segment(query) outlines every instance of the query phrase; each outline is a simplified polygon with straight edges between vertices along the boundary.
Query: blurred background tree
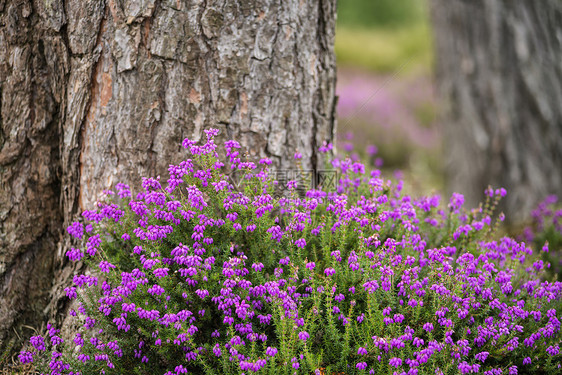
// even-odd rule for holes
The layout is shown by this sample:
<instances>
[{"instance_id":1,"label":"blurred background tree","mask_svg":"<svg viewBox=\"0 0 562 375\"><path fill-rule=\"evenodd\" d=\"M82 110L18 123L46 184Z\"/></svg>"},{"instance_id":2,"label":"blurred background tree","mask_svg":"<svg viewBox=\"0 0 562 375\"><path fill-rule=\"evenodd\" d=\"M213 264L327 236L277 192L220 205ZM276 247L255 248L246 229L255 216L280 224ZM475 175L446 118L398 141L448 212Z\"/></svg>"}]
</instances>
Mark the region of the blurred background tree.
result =
<instances>
[{"instance_id":1,"label":"blurred background tree","mask_svg":"<svg viewBox=\"0 0 562 375\"><path fill-rule=\"evenodd\" d=\"M433 0L431 9L436 49L436 80L445 108L445 159L450 189L464 192L468 204L475 205L482 199L482 192L488 184L506 187L508 194L502 205L507 218L516 223L528 218L532 209L549 194L562 195L562 8L562 2L558 0L524 1L498 0Z\"/></svg>"}]
</instances>

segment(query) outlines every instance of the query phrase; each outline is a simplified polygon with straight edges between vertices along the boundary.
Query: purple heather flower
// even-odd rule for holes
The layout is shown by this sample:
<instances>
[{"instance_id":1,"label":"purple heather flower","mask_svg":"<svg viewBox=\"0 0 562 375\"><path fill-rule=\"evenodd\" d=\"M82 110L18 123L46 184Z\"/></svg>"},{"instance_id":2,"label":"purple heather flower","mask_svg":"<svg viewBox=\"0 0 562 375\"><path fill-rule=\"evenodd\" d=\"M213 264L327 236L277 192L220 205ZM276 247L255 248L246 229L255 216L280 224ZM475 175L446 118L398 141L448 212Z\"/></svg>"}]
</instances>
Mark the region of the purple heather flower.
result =
<instances>
[{"instance_id":1,"label":"purple heather flower","mask_svg":"<svg viewBox=\"0 0 562 375\"><path fill-rule=\"evenodd\" d=\"M461 374L467 374L472 372L473 370L471 365L470 365L465 361L464 361L458 364L458 370L459 370Z\"/></svg>"},{"instance_id":2,"label":"purple heather flower","mask_svg":"<svg viewBox=\"0 0 562 375\"><path fill-rule=\"evenodd\" d=\"M559 354L559 346L557 345L555 346L549 346L546 350L546 352L552 356Z\"/></svg>"},{"instance_id":3,"label":"purple heather flower","mask_svg":"<svg viewBox=\"0 0 562 375\"><path fill-rule=\"evenodd\" d=\"M332 143L328 143L325 141L324 141L322 146L320 146L318 150L322 153L326 153L333 149L333 147Z\"/></svg>"},{"instance_id":4,"label":"purple heather flower","mask_svg":"<svg viewBox=\"0 0 562 375\"><path fill-rule=\"evenodd\" d=\"M413 345L419 348L419 347L424 345L424 340L418 337L415 337L413 340Z\"/></svg>"},{"instance_id":5,"label":"purple heather flower","mask_svg":"<svg viewBox=\"0 0 562 375\"><path fill-rule=\"evenodd\" d=\"M324 272L327 275L325 276L330 276L334 275L336 271L335 270L334 268L326 268Z\"/></svg>"},{"instance_id":6,"label":"purple heather flower","mask_svg":"<svg viewBox=\"0 0 562 375\"><path fill-rule=\"evenodd\" d=\"M156 284L155 284L147 290L148 293L153 295L158 296L164 293L166 291L160 285Z\"/></svg>"},{"instance_id":7,"label":"purple heather flower","mask_svg":"<svg viewBox=\"0 0 562 375\"><path fill-rule=\"evenodd\" d=\"M475 355L475 359L479 360L483 362L485 361L489 354L488 352L481 352Z\"/></svg>"},{"instance_id":8,"label":"purple heather flower","mask_svg":"<svg viewBox=\"0 0 562 375\"><path fill-rule=\"evenodd\" d=\"M45 345L44 338L41 336L33 336L30 338L30 342L34 348L40 351L46 350L45 349Z\"/></svg>"},{"instance_id":9,"label":"purple heather flower","mask_svg":"<svg viewBox=\"0 0 562 375\"><path fill-rule=\"evenodd\" d=\"M397 368L401 366L402 364L402 359L397 357L394 357L389 360L389 365L393 366Z\"/></svg>"},{"instance_id":10,"label":"purple heather flower","mask_svg":"<svg viewBox=\"0 0 562 375\"><path fill-rule=\"evenodd\" d=\"M19 353L18 358L19 360L22 364L31 363L33 362L33 357L34 353L27 351L23 351Z\"/></svg>"},{"instance_id":11,"label":"purple heather flower","mask_svg":"<svg viewBox=\"0 0 562 375\"><path fill-rule=\"evenodd\" d=\"M357 354L362 355L367 355L367 349L363 347L359 347L358 350Z\"/></svg>"},{"instance_id":12,"label":"purple heather flower","mask_svg":"<svg viewBox=\"0 0 562 375\"><path fill-rule=\"evenodd\" d=\"M66 292L66 296L70 299L78 298L77 297L76 287L68 287L63 290Z\"/></svg>"},{"instance_id":13,"label":"purple heather flower","mask_svg":"<svg viewBox=\"0 0 562 375\"><path fill-rule=\"evenodd\" d=\"M84 255L80 249L72 248L71 249L67 251L66 256L72 261L77 261L83 258Z\"/></svg>"},{"instance_id":14,"label":"purple heather flower","mask_svg":"<svg viewBox=\"0 0 562 375\"><path fill-rule=\"evenodd\" d=\"M360 370L365 370L367 367L367 363L365 362L360 362L356 364L356 368Z\"/></svg>"},{"instance_id":15,"label":"purple heather flower","mask_svg":"<svg viewBox=\"0 0 562 375\"><path fill-rule=\"evenodd\" d=\"M304 238L300 238L302 239L299 239L295 241L295 245L300 248L304 248L306 245L306 240Z\"/></svg>"},{"instance_id":16,"label":"purple heather flower","mask_svg":"<svg viewBox=\"0 0 562 375\"><path fill-rule=\"evenodd\" d=\"M305 341L310 337L308 333L309 332L304 331L300 331L302 332L299 332L298 337L300 340Z\"/></svg>"},{"instance_id":17,"label":"purple heather flower","mask_svg":"<svg viewBox=\"0 0 562 375\"><path fill-rule=\"evenodd\" d=\"M298 185L298 181L294 180L289 180L287 183L287 187L289 190L293 190L297 188Z\"/></svg>"},{"instance_id":18,"label":"purple heather flower","mask_svg":"<svg viewBox=\"0 0 562 375\"><path fill-rule=\"evenodd\" d=\"M503 198L504 197L505 197L507 193L506 189L502 187L503 188L496 189L495 191L495 195Z\"/></svg>"},{"instance_id":19,"label":"purple heather flower","mask_svg":"<svg viewBox=\"0 0 562 375\"><path fill-rule=\"evenodd\" d=\"M278 351L276 348L272 347L268 347L266 350L266 355L268 355L272 357L276 355Z\"/></svg>"},{"instance_id":20,"label":"purple heather flower","mask_svg":"<svg viewBox=\"0 0 562 375\"><path fill-rule=\"evenodd\" d=\"M220 357L222 353L218 343L213 347L213 352L216 357Z\"/></svg>"},{"instance_id":21,"label":"purple heather flower","mask_svg":"<svg viewBox=\"0 0 562 375\"><path fill-rule=\"evenodd\" d=\"M251 267L253 268L255 272L257 272L261 271L264 267L263 263L259 262L261 263L253 263Z\"/></svg>"},{"instance_id":22,"label":"purple heather flower","mask_svg":"<svg viewBox=\"0 0 562 375\"><path fill-rule=\"evenodd\" d=\"M449 207L450 207L452 211L457 212L460 207L464 204L464 196L461 194L457 193L453 193L450 200Z\"/></svg>"},{"instance_id":23,"label":"purple heather flower","mask_svg":"<svg viewBox=\"0 0 562 375\"><path fill-rule=\"evenodd\" d=\"M78 222L74 222L67 228L67 232L77 239L82 239L84 232L84 225Z\"/></svg>"},{"instance_id":24,"label":"purple heather flower","mask_svg":"<svg viewBox=\"0 0 562 375\"><path fill-rule=\"evenodd\" d=\"M167 276L169 271L169 268L157 268L152 271L154 275L158 278L161 278Z\"/></svg>"},{"instance_id":25,"label":"purple heather flower","mask_svg":"<svg viewBox=\"0 0 562 375\"><path fill-rule=\"evenodd\" d=\"M52 345L58 345L62 343L63 343L63 339L60 337L56 335L53 335L50 340Z\"/></svg>"},{"instance_id":26,"label":"purple heather flower","mask_svg":"<svg viewBox=\"0 0 562 375\"><path fill-rule=\"evenodd\" d=\"M428 322L423 325L423 329L427 331L427 332L431 332L434 329L433 324Z\"/></svg>"}]
</instances>

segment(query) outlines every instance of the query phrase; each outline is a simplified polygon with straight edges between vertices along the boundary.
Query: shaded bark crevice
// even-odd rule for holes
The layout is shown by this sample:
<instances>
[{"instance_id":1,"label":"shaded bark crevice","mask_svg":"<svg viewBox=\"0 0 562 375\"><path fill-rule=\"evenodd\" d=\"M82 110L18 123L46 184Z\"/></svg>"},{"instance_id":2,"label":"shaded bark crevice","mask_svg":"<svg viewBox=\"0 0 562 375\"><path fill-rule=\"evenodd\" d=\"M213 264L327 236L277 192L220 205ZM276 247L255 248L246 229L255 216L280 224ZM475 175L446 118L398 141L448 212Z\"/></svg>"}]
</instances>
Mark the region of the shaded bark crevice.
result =
<instances>
[{"instance_id":1,"label":"shaded bark crevice","mask_svg":"<svg viewBox=\"0 0 562 375\"><path fill-rule=\"evenodd\" d=\"M59 147L62 98L56 91L64 75L64 65L50 64L50 52L58 53L62 49L57 31L57 22L46 22L42 9L36 8L29 1L14 1L3 8L0 14L0 86L0 111L2 115L0 153L0 349L17 341L16 331L24 324L31 325L46 318L43 311L51 285L53 272L53 260L51 250L59 239L62 214L60 203L61 176Z\"/></svg>"}]
</instances>

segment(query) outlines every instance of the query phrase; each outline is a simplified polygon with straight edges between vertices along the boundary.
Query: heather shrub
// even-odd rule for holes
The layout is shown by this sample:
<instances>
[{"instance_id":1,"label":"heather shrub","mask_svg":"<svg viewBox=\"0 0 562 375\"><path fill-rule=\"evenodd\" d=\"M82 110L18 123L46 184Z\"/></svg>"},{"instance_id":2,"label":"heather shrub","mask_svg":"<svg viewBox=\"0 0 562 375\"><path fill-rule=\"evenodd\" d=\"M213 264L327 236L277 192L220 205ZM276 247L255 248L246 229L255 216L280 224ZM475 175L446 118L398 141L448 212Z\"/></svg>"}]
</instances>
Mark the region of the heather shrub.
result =
<instances>
[{"instance_id":1,"label":"heather shrub","mask_svg":"<svg viewBox=\"0 0 562 375\"><path fill-rule=\"evenodd\" d=\"M82 243L67 254L70 259L89 263L92 274L74 276L74 284L66 289L68 297L79 301L78 309L69 311L82 326L71 342L63 342L56 327L49 327L47 334L30 338L31 350L20 352L20 362L32 362L50 374L301 374L343 372L347 374L506 374L560 371L560 311L562 282L540 281L546 265L525 244L496 234L497 222L491 221L492 213L505 190L487 190L488 200L478 209L465 211L462 196L456 193L444 203L439 196L413 197L402 193L403 182L384 180L379 170L366 171L362 164L348 158L334 159L331 166L338 176L334 189L323 186L304 187L302 181L287 181L287 194L278 195L280 187L268 169L269 160L241 161L237 141L226 142L226 166L217 158L216 130L207 130L207 143L199 146L186 139L183 143L190 158L169 168L170 176L164 185L158 178L143 178L143 191L134 194L127 185L118 184L94 210L83 212L83 221L72 224L67 231ZM226 172L235 171L241 180L228 179ZM329 151L329 144L318 151Z\"/></svg>"}]
</instances>

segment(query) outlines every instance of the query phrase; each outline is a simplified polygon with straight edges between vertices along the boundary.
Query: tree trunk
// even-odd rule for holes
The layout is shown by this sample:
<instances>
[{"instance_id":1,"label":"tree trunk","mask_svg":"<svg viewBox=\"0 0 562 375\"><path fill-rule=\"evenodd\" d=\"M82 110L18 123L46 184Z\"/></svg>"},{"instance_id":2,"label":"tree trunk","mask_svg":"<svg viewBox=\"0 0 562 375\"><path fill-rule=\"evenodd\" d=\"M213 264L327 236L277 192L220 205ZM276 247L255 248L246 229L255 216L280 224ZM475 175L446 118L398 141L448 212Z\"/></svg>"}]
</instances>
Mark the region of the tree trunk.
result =
<instances>
[{"instance_id":1,"label":"tree trunk","mask_svg":"<svg viewBox=\"0 0 562 375\"><path fill-rule=\"evenodd\" d=\"M55 318L60 322L64 308L63 288L69 285L76 270L64 258L68 242L65 228L82 210L91 208L101 192L118 182L139 183L141 176L165 175L169 164L179 162L186 155L181 146L182 138L198 139L205 127L217 127L222 131L217 140L236 139L246 146L250 157L270 157L278 168L291 168L295 149L302 153L304 168L316 169L323 164L317 149L325 141L332 141L335 130L335 57L333 51L335 23L335 0L302 1L292 0L94 0L76 1L0 0L0 350L22 343L16 337L27 338L34 332L22 326L40 327L41 322Z\"/></svg>"},{"instance_id":2,"label":"tree trunk","mask_svg":"<svg viewBox=\"0 0 562 375\"><path fill-rule=\"evenodd\" d=\"M451 190L465 193L468 203L474 205L481 201L484 189L489 185L506 187L508 193L503 207L509 219L515 222L523 220L533 207L548 194L562 194L562 2L558 0L524 1L500 0L432 0L432 16L434 22L438 87L446 103L445 113L447 162Z\"/></svg>"}]
</instances>

